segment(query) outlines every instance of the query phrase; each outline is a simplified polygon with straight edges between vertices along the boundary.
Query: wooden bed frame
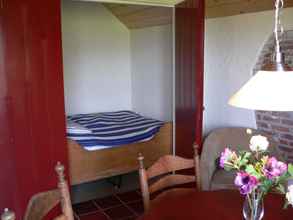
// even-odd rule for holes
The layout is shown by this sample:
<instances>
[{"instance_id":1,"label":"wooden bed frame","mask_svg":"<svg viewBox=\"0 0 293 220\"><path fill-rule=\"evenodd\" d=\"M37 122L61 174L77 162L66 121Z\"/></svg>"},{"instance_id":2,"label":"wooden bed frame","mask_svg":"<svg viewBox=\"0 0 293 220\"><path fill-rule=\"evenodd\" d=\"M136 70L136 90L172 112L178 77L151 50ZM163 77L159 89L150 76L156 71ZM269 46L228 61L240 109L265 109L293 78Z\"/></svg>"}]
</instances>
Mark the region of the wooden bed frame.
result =
<instances>
[{"instance_id":1,"label":"wooden bed frame","mask_svg":"<svg viewBox=\"0 0 293 220\"><path fill-rule=\"evenodd\" d=\"M139 166L137 159L139 153L143 153L145 160L145 166L147 167L154 163L157 159L164 155L172 153L172 122L166 122L152 140L146 142L136 143L108 149L104 149L93 151L88 151L84 149L75 141L68 139L69 165L69 172L71 185L75 185L100 179L131 172L137 170Z\"/></svg>"}]
</instances>

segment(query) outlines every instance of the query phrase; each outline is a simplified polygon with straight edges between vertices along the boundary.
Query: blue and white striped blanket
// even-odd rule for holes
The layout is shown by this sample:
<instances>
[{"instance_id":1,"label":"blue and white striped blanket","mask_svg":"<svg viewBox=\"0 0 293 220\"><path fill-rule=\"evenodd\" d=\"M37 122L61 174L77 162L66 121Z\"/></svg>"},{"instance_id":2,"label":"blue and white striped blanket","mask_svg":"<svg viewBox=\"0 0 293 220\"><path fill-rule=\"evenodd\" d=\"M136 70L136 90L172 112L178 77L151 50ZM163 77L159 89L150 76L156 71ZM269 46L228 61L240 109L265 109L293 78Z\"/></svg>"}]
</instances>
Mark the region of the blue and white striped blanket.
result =
<instances>
[{"instance_id":1,"label":"blue and white striped blanket","mask_svg":"<svg viewBox=\"0 0 293 220\"><path fill-rule=\"evenodd\" d=\"M136 113L129 111L119 111L115 112L73 115L67 117L67 137L77 142L87 150L95 150L108 148L137 142L141 142L149 140L153 138L163 124L163 122L149 118L146 118Z\"/></svg>"}]
</instances>

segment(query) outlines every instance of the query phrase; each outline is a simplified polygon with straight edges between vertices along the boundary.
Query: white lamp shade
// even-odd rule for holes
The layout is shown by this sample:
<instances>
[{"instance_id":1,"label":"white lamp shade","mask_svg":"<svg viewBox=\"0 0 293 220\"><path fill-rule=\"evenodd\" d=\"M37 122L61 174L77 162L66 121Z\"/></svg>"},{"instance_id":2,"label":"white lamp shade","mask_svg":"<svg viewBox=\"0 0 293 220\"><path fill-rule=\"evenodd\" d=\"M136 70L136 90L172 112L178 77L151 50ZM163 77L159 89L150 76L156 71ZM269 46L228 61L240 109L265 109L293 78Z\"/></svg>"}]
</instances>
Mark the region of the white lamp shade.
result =
<instances>
[{"instance_id":1,"label":"white lamp shade","mask_svg":"<svg viewBox=\"0 0 293 220\"><path fill-rule=\"evenodd\" d=\"M230 105L242 108L257 110L272 111L293 111L293 71L260 71L255 75L236 93L230 98L229 103Z\"/></svg>"}]
</instances>

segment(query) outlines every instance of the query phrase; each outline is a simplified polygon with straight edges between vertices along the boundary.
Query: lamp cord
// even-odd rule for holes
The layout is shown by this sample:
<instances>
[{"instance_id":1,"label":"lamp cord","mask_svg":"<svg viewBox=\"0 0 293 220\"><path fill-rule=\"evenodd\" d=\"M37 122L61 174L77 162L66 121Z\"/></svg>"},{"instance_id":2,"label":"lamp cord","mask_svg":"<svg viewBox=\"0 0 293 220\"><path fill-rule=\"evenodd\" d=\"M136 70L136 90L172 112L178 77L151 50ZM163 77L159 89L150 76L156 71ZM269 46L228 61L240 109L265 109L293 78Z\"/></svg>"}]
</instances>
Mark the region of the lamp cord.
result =
<instances>
[{"instance_id":1,"label":"lamp cord","mask_svg":"<svg viewBox=\"0 0 293 220\"><path fill-rule=\"evenodd\" d=\"M275 23L274 32L276 44L276 59L277 63L281 63L282 62L282 58L280 44L280 37L283 33L284 31L283 27L281 23L280 13L283 8L284 4L284 0L276 0L275 5Z\"/></svg>"}]
</instances>

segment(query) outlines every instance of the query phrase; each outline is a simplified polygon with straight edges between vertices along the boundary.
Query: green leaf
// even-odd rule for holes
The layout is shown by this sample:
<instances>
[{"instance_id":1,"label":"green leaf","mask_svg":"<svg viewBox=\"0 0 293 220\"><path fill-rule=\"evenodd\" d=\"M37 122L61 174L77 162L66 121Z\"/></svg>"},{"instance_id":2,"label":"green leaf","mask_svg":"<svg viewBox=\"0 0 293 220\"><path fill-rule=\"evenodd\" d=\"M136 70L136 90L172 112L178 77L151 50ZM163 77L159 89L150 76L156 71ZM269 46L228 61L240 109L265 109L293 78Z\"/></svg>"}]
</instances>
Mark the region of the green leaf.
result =
<instances>
[{"instance_id":1,"label":"green leaf","mask_svg":"<svg viewBox=\"0 0 293 220\"><path fill-rule=\"evenodd\" d=\"M259 179L260 177L261 179L261 174L258 173L255 169L253 165L249 164L248 166L247 164L245 171L249 174L254 176Z\"/></svg>"},{"instance_id":2,"label":"green leaf","mask_svg":"<svg viewBox=\"0 0 293 220\"><path fill-rule=\"evenodd\" d=\"M289 164L288 167L288 172L292 177L293 175L293 165L291 164Z\"/></svg>"},{"instance_id":3,"label":"green leaf","mask_svg":"<svg viewBox=\"0 0 293 220\"><path fill-rule=\"evenodd\" d=\"M271 180L265 179L262 181L261 189L264 193L265 194L266 194L271 190L273 183Z\"/></svg>"},{"instance_id":4,"label":"green leaf","mask_svg":"<svg viewBox=\"0 0 293 220\"><path fill-rule=\"evenodd\" d=\"M255 171L254 167L252 166L254 165L247 165L245 171L250 174L253 174Z\"/></svg>"},{"instance_id":5,"label":"green leaf","mask_svg":"<svg viewBox=\"0 0 293 220\"><path fill-rule=\"evenodd\" d=\"M280 184L276 187L276 191L277 189L280 193L285 194L286 194L286 190L284 186L281 184Z\"/></svg>"},{"instance_id":6,"label":"green leaf","mask_svg":"<svg viewBox=\"0 0 293 220\"><path fill-rule=\"evenodd\" d=\"M226 171L230 171L234 169L235 168L231 165L227 164L224 165L224 170Z\"/></svg>"},{"instance_id":7,"label":"green leaf","mask_svg":"<svg viewBox=\"0 0 293 220\"><path fill-rule=\"evenodd\" d=\"M292 178L293 180L293 175L291 178L290 175L288 172L284 174L278 178L277 177L276 184L284 184L288 182L288 180Z\"/></svg>"}]
</instances>

